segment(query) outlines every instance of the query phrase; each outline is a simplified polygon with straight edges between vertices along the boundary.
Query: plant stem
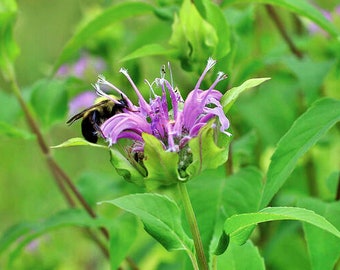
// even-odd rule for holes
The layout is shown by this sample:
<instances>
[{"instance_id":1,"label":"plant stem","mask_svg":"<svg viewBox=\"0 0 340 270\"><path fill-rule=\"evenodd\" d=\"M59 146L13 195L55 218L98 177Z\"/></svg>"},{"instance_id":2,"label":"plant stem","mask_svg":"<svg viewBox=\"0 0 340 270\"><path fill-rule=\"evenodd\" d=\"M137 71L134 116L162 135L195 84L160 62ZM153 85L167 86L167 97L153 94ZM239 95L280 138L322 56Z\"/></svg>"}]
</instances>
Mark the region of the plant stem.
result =
<instances>
[{"instance_id":1,"label":"plant stem","mask_svg":"<svg viewBox=\"0 0 340 270\"><path fill-rule=\"evenodd\" d=\"M335 200L336 198L336 201L340 201L340 175L339 173L338 179L338 183L336 196Z\"/></svg>"},{"instance_id":2,"label":"plant stem","mask_svg":"<svg viewBox=\"0 0 340 270\"><path fill-rule=\"evenodd\" d=\"M292 40L288 34L285 28L283 23L273 7L270 5L266 4L265 7L267 11L268 14L275 24L285 42L286 42L288 46L291 51L297 58L302 59L303 57L303 53L297 48Z\"/></svg>"},{"instance_id":3,"label":"plant stem","mask_svg":"<svg viewBox=\"0 0 340 270\"><path fill-rule=\"evenodd\" d=\"M11 87L14 94L18 100L26 118L28 124L32 132L36 135L39 146L46 159L49 168L53 176L56 183L64 197L70 207L75 207L75 203L72 197L69 193L70 192L66 189L66 185L70 189L83 207L86 211L92 218L96 218L96 214L90 206L79 192L67 174L60 167L54 159L38 125L25 101L24 100L20 91L14 72L12 72L10 77ZM104 228L100 228L101 233L103 234L106 239L108 239L108 231ZM108 251L104 251L104 255L108 254Z\"/></svg>"},{"instance_id":4,"label":"plant stem","mask_svg":"<svg viewBox=\"0 0 340 270\"><path fill-rule=\"evenodd\" d=\"M185 183L179 183L178 186L179 191L184 208L186 217L189 224L193 239L196 253L197 260L198 260L199 269L204 270L209 270L208 266L207 261L205 256L202 242L197 222L193 208L191 202Z\"/></svg>"}]
</instances>

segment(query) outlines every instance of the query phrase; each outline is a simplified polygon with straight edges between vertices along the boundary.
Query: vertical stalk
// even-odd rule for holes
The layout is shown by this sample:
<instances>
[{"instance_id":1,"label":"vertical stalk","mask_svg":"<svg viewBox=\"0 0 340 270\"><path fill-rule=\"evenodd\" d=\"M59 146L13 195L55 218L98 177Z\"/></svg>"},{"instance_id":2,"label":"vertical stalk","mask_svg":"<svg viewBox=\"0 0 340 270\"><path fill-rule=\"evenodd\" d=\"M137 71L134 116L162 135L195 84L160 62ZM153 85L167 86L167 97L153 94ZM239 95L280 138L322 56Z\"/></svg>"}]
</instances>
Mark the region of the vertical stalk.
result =
<instances>
[{"instance_id":1,"label":"vertical stalk","mask_svg":"<svg viewBox=\"0 0 340 270\"><path fill-rule=\"evenodd\" d=\"M96 214L91 207L84 198L79 192L67 174L64 172L53 158L49 148L36 121L33 116L29 108L23 98L18 85L14 71L10 73L9 80L10 81L12 90L18 101L24 113L27 122L30 128L37 138L38 144L46 159L48 167L54 177L56 183L64 197L70 207L75 207L75 202L66 187L68 187L72 191L74 195L85 210L92 218L97 218ZM108 239L108 233L106 229L101 226L100 230L106 239ZM108 252L104 250L104 255L108 255Z\"/></svg>"},{"instance_id":2,"label":"vertical stalk","mask_svg":"<svg viewBox=\"0 0 340 270\"><path fill-rule=\"evenodd\" d=\"M284 40L287 44L290 50L297 58L302 59L303 57L303 53L299 50L290 37L285 28L284 24L281 20L279 16L276 12L274 8L270 5L266 4L265 7L268 14L275 24L279 32Z\"/></svg>"},{"instance_id":3,"label":"vertical stalk","mask_svg":"<svg viewBox=\"0 0 340 270\"><path fill-rule=\"evenodd\" d=\"M179 191L184 208L186 217L190 227L191 232L194 242L195 249L199 267L199 269L204 270L209 270L208 266L207 261L205 256L202 242L197 222L193 208L191 202L185 183L179 183L178 186Z\"/></svg>"}]
</instances>

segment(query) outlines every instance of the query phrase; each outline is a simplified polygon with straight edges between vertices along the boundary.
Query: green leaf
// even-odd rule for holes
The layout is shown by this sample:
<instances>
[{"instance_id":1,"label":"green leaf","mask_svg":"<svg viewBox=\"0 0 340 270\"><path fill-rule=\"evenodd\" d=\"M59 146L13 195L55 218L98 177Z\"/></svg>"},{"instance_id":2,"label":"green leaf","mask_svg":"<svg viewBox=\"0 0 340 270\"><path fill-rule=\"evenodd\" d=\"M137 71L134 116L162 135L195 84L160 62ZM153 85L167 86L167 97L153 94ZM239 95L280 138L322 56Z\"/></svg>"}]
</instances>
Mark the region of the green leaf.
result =
<instances>
[{"instance_id":1,"label":"green leaf","mask_svg":"<svg viewBox=\"0 0 340 270\"><path fill-rule=\"evenodd\" d=\"M241 169L241 170L227 178L224 188L220 195L222 205L224 209L222 217L224 221L224 219L238 213L244 213L255 212L260 209L260 202L261 198L260 196L263 189L263 183L262 181L263 177L262 173L258 168L252 167L247 167ZM228 196L223 196L223 194L228 194Z\"/></svg>"},{"instance_id":2,"label":"green leaf","mask_svg":"<svg viewBox=\"0 0 340 270\"><path fill-rule=\"evenodd\" d=\"M335 269L334 267L340 256L340 240L336 237L318 228L306 223L302 225L306 236L306 240L313 270L330 270ZM330 203L323 202L317 199L310 198L306 198L299 200L298 207L307 207L313 210L318 214L322 215L339 229L340 229L340 202L336 202Z\"/></svg>"},{"instance_id":3,"label":"green leaf","mask_svg":"<svg viewBox=\"0 0 340 270\"><path fill-rule=\"evenodd\" d=\"M31 103L37 115L44 127L49 127L56 122L60 121L64 121L64 119L68 109L67 106L67 94L65 88L65 83L61 81L51 80L53 81L45 80L41 80L33 86L31 98Z\"/></svg>"},{"instance_id":4,"label":"green leaf","mask_svg":"<svg viewBox=\"0 0 340 270\"><path fill-rule=\"evenodd\" d=\"M294 168L299 158L319 140L332 126L340 120L340 101L328 98L324 98L317 101L302 115L295 121L290 129L281 139L278 144L277 148L272 157L270 165L267 174L267 180L264 189L262 198L261 207L266 206L284 183Z\"/></svg>"},{"instance_id":5,"label":"green leaf","mask_svg":"<svg viewBox=\"0 0 340 270\"><path fill-rule=\"evenodd\" d=\"M214 252L214 255L222 255L225 251L227 248L229 244L230 239L229 235L228 235L223 231L218 243L218 244Z\"/></svg>"},{"instance_id":6,"label":"green leaf","mask_svg":"<svg viewBox=\"0 0 340 270\"><path fill-rule=\"evenodd\" d=\"M263 187L262 179L263 177L261 172L257 168L253 167L247 167L234 174L227 178L223 188L220 192L220 207L223 207L224 211L219 214L218 223L222 223L226 218L236 214L254 212L259 210L260 201L260 197ZM244 233L245 235L250 234L253 230L248 230L250 231ZM220 249L220 253L224 253L222 249ZM229 196L225 196L226 193ZM226 248L228 246L223 246ZM221 231L217 231L218 233Z\"/></svg>"},{"instance_id":7,"label":"green leaf","mask_svg":"<svg viewBox=\"0 0 340 270\"><path fill-rule=\"evenodd\" d=\"M212 56L214 59L218 59L218 60L226 56L230 51L230 28L225 15L223 13L221 8L211 1L204 1L203 5L204 3L206 14L206 18L209 23L213 26L216 32L218 38L218 42L214 53Z\"/></svg>"},{"instance_id":8,"label":"green leaf","mask_svg":"<svg viewBox=\"0 0 340 270\"><path fill-rule=\"evenodd\" d=\"M262 143L269 146L275 145L282 136L291 126L298 116L296 98L296 93L299 91L296 83L296 79L288 78L287 75L277 74L274 80L268 81L262 85L255 91L250 91L246 94L242 95L242 100L237 102L237 110L243 120L244 125L252 127ZM272 124L274 123L280 123L280 125Z\"/></svg>"},{"instance_id":9,"label":"green leaf","mask_svg":"<svg viewBox=\"0 0 340 270\"><path fill-rule=\"evenodd\" d=\"M216 249L223 230L223 224L226 218L234 214L259 211L260 197L262 190L262 175L260 171L254 167L241 168L238 172L226 178L224 168L208 170L200 175L193 181L188 181L188 189L192 203L197 219L206 256L212 255ZM222 248L220 245L220 250L222 253Z\"/></svg>"},{"instance_id":10,"label":"green leaf","mask_svg":"<svg viewBox=\"0 0 340 270\"><path fill-rule=\"evenodd\" d=\"M187 167L186 172L190 178L200 174L203 171L207 169L212 169L216 168L226 162L228 158L228 151L229 147L230 137L224 134L223 135L223 144L221 148L216 145L215 138L215 129L211 128L212 123L202 128L197 136L189 141L189 146L192 152L193 160L191 164Z\"/></svg>"},{"instance_id":11,"label":"green leaf","mask_svg":"<svg viewBox=\"0 0 340 270\"><path fill-rule=\"evenodd\" d=\"M237 87L234 87L230 89L225 93L221 99L221 104L225 113L227 113L238 97L242 92L249 89L257 86L270 79L271 78L253 78L255 79L250 79L246 81L241 85Z\"/></svg>"},{"instance_id":12,"label":"green leaf","mask_svg":"<svg viewBox=\"0 0 340 270\"><path fill-rule=\"evenodd\" d=\"M224 230L236 243L241 244L247 240L248 236L248 232L251 228L259 223L270 221L285 220L295 220L309 223L340 238L340 231L335 228L332 224L323 217L310 210L294 207L269 207L261 210L260 212L235 215L227 219L224 225Z\"/></svg>"},{"instance_id":13,"label":"green leaf","mask_svg":"<svg viewBox=\"0 0 340 270\"><path fill-rule=\"evenodd\" d=\"M197 70L201 68L201 64L214 54L218 42L218 38L215 29L205 20L201 16L193 3L189 0L184 0L179 13L179 16L175 15L174 22L172 26L173 32L169 42L173 46L175 47L178 52L178 56L181 61L182 66L187 70Z\"/></svg>"},{"instance_id":14,"label":"green leaf","mask_svg":"<svg viewBox=\"0 0 340 270\"><path fill-rule=\"evenodd\" d=\"M60 144L55 146L51 146L51 148L55 149L57 148L61 148L77 146L88 146L97 147L101 148L108 149L108 147L104 145L98 144L96 144L89 142L83 138L77 137L76 138L72 138Z\"/></svg>"},{"instance_id":15,"label":"green leaf","mask_svg":"<svg viewBox=\"0 0 340 270\"><path fill-rule=\"evenodd\" d=\"M326 61L321 62L321 61L316 62L312 60L307 57L302 59L297 59L294 57L287 57L283 59L283 60L287 67L291 69L293 73L297 78L307 104L309 105L317 99L319 98L320 92L319 90L324 82L326 76L334 65L334 60Z\"/></svg>"},{"instance_id":16,"label":"green leaf","mask_svg":"<svg viewBox=\"0 0 340 270\"><path fill-rule=\"evenodd\" d=\"M154 194L132 194L109 201L105 201L104 203L109 203L114 205L139 217L142 221L145 227L145 230L169 251L178 250L184 250L188 252L192 249L192 241L186 234L183 229L181 222L181 213L176 203L165 196Z\"/></svg>"},{"instance_id":17,"label":"green leaf","mask_svg":"<svg viewBox=\"0 0 340 270\"><path fill-rule=\"evenodd\" d=\"M2 0L0 4L0 38L1 42L0 43L0 68L2 71L5 78L14 77L13 63L16 57L19 53L19 49L13 38L13 31L16 19L17 11L17 6L15 0Z\"/></svg>"},{"instance_id":18,"label":"green leaf","mask_svg":"<svg viewBox=\"0 0 340 270\"><path fill-rule=\"evenodd\" d=\"M0 134L6 135L6 136L14 138L29 139L34 138L34 134L33 134L26 130L22 129L20 129L10 124L4 122L0 122Z\"/></svg>"},{"instance_id":19,"label":"green leaf","mask_svg":"<svg viewBox=\"0 0 340 270\"><path fill-rule=\"evenodd\" d=\"M35 224L27 222L23 222L12 226L5 231L4 232L0 239L0 254L1 254L12 244L24 235L27 234L32 231L34 225Z\"/></svg>"},{"instance_id":20,"label":"green leaf","mask_svg":"<svg viewBox=\"0 0 340 270\"><path fill-rule=\"evenodd\" d=\"M263 258L262 258L258 249L251 241L247 241L244 245L240 246L232 243L226 252L222 255L217 257L217 265L216 269L231 270L262 270L266 269Z\"/></svg>"},{"instance_id":21,"label":"green leaf","mask_svg":"<svg viewBox=\"0 0 340 270\"><path fill-rule=\"evenodd\" d=\"M11 245L15 243L16 246L11 254L10 259L10 264L18 256L24 247L34 239L37 238L43 234L55 229L68 226L74 226L91 227L93 228L105 226L110 224L110 221L100 218L94 219L88 215L85 211L77 209L70 209L68 210L62 211L42 221L35 223L32 222L28 223L22 223L14 226L5 232L0 239L0 254Z\"/></svg>"},{"instance_id":22,"label":"green leaf","mask_svg":"<svg viewBox=\"0 0 340 270\"><path fill-rule=\"evenodd\" d=\"M319 10L305 0L298 0L300 1L292 0L228 0L228 5L236 2L239 3L245 2L250 3L255 3L270 4L276 6L280 6L286 8L291 11L300 15L304 16L308 18L321 27L331 35L335 38L339 38L339 30L329 21L325 17Z\"/></svg>"},{"instance_id":23,"label":"green leaf","mask_svg":"<svg viewBox=\"0 0 340 270\"><path fill-rule=\"evenodd\" d=\"M175 53L176 51L173 49L167 49L162 46L163 45L157 44L148 44L144 46L143 46L140 48L139 48L133 52L124 57L121 61L126 61L130 60L147 56L162 55L170 55Z\"/></svg>"},{"instance_id":24,"label":"green leaf","mask_svg":"<svg viewBox=\"0 0 340 270\"><path fill-rule=\"evenodd\" d=\"M144 150L144 166L146 167L148 175L145 180L145 186L150 189L154 189L160 186L165 185L169 185L177 183L181 179L178 174L178 165L179 157L177 152L171 152L165 151L161 142L155 137L147 133L143 133L142 136L145 143Z\"/></svg>"},{"instance_id":25,"label":"green leaf","mask_svg":"<svg viewBox=\"0 0 340 270\"><path fill-rule=\"evenodd\" d=\"M10 94L0 88L0 121L10 124L17 125L18 121L23 114L22 110L15 96L15 95Z\"/></svg>"},{"instance_id":26,"label":"green leaf","mask_svg":"<svg viewBox=\"0 0 340 270\"><path fill-rule=\"evenodd\" d=\"M144 178L146 174L145 170L136 164L136 166L133 166L126 158L126 157L121 154L118 150L114 148L110 148L110 161L111 163L114 167L119 175L123 177L126 181L134 183L140 186L144 186Z\"/></svg>"},{"instance_id":27,"label":"green leaf","mask_svg":"<svg viewBox=\"0 0 340 270\"><path fill-rule=\"evenodd\" d=\"M101 30L110 25L128 18L146 14L151 12L155 9L149 4L144 2L124 2L113 6L107 9L100 14L80 29L69 41L66 45L56 63L54 69L54 73L61 64L73 56L86 42L88 40Z\"/></svg>"},{"instance_id":28,"label":"green leaf","mask_svg":"<svg viewBox=\"0 0 340 270\"><path fill-rule=\"evenodd\" d=\"M119 267L123 261L127 256L131 247L136 240L137 232L137 223L135 218L123 216L115 220L115 223L111 226L110 231L110 240L109 244L110 258L110 263L111 269L119 269Z\"/></svg>"}]
</instances>

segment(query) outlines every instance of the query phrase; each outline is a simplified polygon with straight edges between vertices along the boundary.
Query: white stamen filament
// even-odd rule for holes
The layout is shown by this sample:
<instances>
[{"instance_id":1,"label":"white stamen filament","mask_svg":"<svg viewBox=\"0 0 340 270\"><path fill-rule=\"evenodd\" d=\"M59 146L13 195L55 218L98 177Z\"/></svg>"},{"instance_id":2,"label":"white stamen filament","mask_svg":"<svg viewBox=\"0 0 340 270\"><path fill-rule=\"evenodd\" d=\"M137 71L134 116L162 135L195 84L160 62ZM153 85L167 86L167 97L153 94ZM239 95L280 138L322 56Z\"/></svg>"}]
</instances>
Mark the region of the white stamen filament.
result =
<instances>
[{"instance_id":1,"label":"white stamen filament","mask_svg":"<svg viewBox=\"0 0 340 270\"><path fill-rule=\"evenodd\" d=\"M216 64L216 60L215 60L210 57L209 58L207 62L207 64L204 70L196 84L194 89L198 89L200 87L201 83L203 80L207 72Z\"/></svg>"},{"instance_id":2,"label":"white stamen filament","mask_svg":"<svg viewBox=\"0 0 340 270\"><path fill-rule=\"evenodd\" d=\"M221 81L229 77L227 76L229 75L227 75L220 71L219 73L218 71L218 75L216 79L213 83L209 88L208 90L210 90L214 89L215 86Z\"/></svg>"}]
</instances>

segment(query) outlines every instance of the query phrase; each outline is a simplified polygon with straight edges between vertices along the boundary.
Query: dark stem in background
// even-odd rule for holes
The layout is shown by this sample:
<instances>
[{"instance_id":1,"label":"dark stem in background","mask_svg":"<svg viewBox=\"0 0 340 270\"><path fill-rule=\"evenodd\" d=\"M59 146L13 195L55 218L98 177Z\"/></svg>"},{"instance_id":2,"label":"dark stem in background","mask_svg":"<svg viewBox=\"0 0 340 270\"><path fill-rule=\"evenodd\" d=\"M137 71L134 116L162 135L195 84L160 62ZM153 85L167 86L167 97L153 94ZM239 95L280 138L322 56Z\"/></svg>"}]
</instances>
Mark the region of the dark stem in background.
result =
<instances>
[{"instance_id":1,"label":"dark stem in background","mask_svg":"<svg viewBox=\"0 0 340 270\"><path fill-rule=\"evenodd\" d=\"M312 197L317 197L318 195L318 189L317 185L316 172L315 165L313 159L311 155L310 154L307 158L305 169L307 177L309 192Z\"/></svg>"},{"instance_id":2,"label":"dark stem in background","mask_svg":"<svg viewBox=\"0 0 340 270\"><path fill-rule=\"evenodd\" d=\"M70 207L75 207L75 203L67 189L66 186L68 186L86 211L91 217L96 218L96 214L95 213L90 206L82 196L66 173L62 170L56 162L51 155L49 148L43 137L38 125L32 115L22 96L18 85L14 74L10 80L12 89L15 95L18 100L26 118L28 124L33 133L36 135L39 146L45 157L49 168L53 176L56 183L64 197ZM108 239L108 231L104 228L100 228L100 230L106 239ZM104 255L108 256L109 253L102 243L100 246L101 250L105 250ZM95 237L94 241L98 244L99 239Z\"/></svg>"},{"instance_id":3,"label":"dark stem in background","mask_svg":"<svg viewBox=\"0 0 340 270\"><path fill-rule=\"evenodd\" d=\"M233 174L233 157L232 153L233 147L233 143L230 143L228 153L228 159L226 163L225 164L226 176L229 176Z\"/></svg>"},{"instance_id":4,"label":"dark stem in background","mask_svg":"<svg viewBox=\"0 0 340 270\"><path fill-rule=\"evenodd\" d=\"M297 48L288 34L281 19L280 18L273 7L270 5L265 5L266 10L268 14L275 24L281 35L283 39L284 39L292 53L297 57L301 59L303 58L303 53Z\"/></svg>"},{"instance_id":5,"label":"dark stem in background","mask_svg":"<svg viewBox=\"0 0 340 270\"><path fill-rule=\"evenodd\" d=\"M340 172L338 175L338 181L337 192L335 200L338 201L340 201Z\"/></svg>"}]
</instances>

